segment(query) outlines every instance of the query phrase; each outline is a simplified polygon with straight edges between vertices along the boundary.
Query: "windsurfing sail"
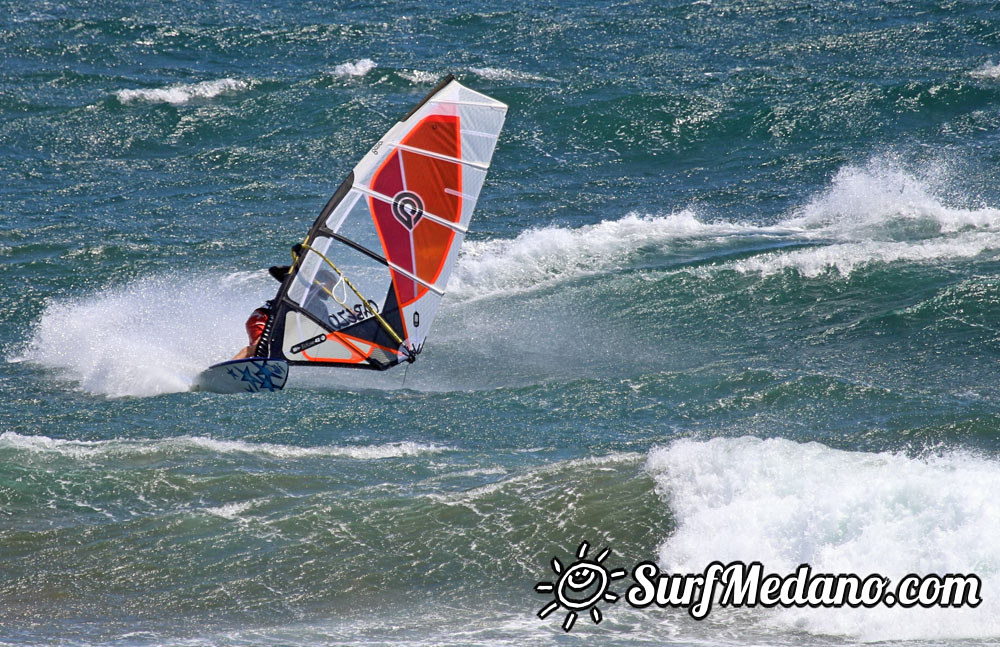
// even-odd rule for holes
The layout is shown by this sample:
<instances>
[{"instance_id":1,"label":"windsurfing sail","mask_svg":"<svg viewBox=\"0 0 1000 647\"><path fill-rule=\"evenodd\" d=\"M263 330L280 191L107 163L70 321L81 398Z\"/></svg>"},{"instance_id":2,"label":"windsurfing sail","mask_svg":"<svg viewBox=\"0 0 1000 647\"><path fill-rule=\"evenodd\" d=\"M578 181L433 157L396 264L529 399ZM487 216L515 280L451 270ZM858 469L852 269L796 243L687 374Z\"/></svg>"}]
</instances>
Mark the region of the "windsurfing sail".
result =
<instances>
[{"instance_id":1,"label":"windsurfing sail","mask_svg":"<svg viewBox=\"0 0 1000 647\"><path fill-rule=\"evenodd\" d=\"M309 232L272 305L272 312L257 349L257 356L287 360L288 364L336 366L382 370L417 357L441 301L480 193L507 110L507 105L461 85L450 74L366 153L324 207Z\"/></svg>"}]
</instances>

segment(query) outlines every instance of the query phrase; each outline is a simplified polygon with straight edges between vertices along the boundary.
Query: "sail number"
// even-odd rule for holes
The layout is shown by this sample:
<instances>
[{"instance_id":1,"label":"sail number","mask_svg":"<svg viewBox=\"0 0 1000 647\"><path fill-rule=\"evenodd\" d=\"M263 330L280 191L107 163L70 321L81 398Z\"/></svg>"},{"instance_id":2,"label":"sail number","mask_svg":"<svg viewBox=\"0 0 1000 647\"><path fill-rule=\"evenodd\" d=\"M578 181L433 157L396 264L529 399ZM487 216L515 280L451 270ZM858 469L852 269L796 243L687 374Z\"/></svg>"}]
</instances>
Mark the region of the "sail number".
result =
<instances>
[{"instance_id":1,"label":"sail number","mask_svg":"<svg viewBox=\"0 0 1000 647\"><path fill-rule=\"evenodd\" d=\"M336 312L329 313L329 321L333 325L335 330L363 321L373 316L372 313L378 313L378 304L369 299L367 308L362 304L356 304L350 309L342 309Z\"/></svg>"}]
</instances>

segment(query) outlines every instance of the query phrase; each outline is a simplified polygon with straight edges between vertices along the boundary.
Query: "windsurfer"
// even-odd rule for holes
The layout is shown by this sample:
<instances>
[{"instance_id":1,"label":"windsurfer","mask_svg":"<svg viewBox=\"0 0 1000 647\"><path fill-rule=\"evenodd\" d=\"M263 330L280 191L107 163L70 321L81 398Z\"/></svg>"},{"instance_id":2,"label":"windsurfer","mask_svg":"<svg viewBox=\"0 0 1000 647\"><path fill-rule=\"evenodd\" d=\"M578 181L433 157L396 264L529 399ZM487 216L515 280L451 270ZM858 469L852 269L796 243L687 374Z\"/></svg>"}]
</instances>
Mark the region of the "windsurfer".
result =
<instances>
[{"instance_id":1,"label":"windsurfer","mask_svg":"<svg viewBox=\"0 0 1000 647\"><path fill-rule=\"evenodd\" d=\"M245 323L245 328L248 335L249 344L238 352L232 359L244 359L257 356L257 345L264 331L271 313L272 301L267 301L263 306L259 307L252 312ZM268 269L270 275L281 283L290 272L290 266L273 266Z\"/></svg>"},{"instance_id":2,"label":"windsurfer","mask_svg":"<svg viewBox=\"0 0 1000 647\"><path fill-rule=\"evenodd\" d=\"M266 324L271 312L271 302L267 302L265 305L254 310L250 315L245 324L246 331L248 335L249 344L238 352L232 359L243 359L252 357L256 357L256 347L264 331Z\"/></svg>"}]
</instances>

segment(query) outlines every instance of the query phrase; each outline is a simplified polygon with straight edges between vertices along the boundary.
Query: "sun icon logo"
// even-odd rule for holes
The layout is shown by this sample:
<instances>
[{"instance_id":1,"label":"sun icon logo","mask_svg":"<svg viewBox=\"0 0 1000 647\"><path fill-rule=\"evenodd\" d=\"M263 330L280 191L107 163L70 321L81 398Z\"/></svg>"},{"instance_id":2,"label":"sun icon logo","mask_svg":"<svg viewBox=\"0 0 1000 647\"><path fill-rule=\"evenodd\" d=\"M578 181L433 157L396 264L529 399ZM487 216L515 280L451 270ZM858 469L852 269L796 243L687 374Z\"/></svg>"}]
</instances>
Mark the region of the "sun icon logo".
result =
<instances>
[{"instance_id":1,"label":"sun icon logo","mask_svg":"<svg viewBox=\"0 0 1000 647\"><path fill-rule=\"evenodd\" d=\"M608 590L612 580L620 579L626 575L626 571L622 569L610 571L601 563L611 554L611 548L606 548L593 560L586 559L589 548L589 544L585 541L580 544L576 554L577 560L566 568L555 556L552 560L551 566L558 579L555 583L546 581L536 583L535 590L539 593L554 593L554 599L537 613L538 618L543 619L560 607L566 608L567 612L562 627L565 632L569 632L578 618L578 612L589 610L591 619L598 625L604 617L596 604L602 600L612 604L619 599L618 595Z\"/></svg>"}]
</instances>

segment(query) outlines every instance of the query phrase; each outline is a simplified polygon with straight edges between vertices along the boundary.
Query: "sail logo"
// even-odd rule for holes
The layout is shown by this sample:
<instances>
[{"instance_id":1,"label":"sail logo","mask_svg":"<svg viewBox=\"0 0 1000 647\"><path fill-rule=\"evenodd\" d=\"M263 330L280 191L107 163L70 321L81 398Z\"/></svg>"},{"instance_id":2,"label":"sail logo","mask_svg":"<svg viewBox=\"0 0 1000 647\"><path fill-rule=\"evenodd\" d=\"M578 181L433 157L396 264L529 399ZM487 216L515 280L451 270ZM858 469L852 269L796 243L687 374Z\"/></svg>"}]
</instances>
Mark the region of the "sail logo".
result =
<instances>
[{"instance_id":1,"label":"sail logo","mask_svg":"<svg viewBox=\"0 0 1000 647\"><path fill-rule=\"evenodd\" d=\"M623 569L610 570L602 563L611 553L611 548L606 548L594 559L587 559L589 544L585 541L579 545L576 555L577 560L566 568L556 556L551 561L552 570L558 577L556 582L546 581L538 582L535 587L536 592L553 594L554 599L536 613L542 619L561 607L568 610L562 624L563 631L570 632L580 613L588 611L593 623L598 624L603 620L603 614L597 604L602 601L612 604L619 600L619 595L609 590L612 580L623 578L627 572Z\"/></svg>"},{"instance_id":2,"label":"sail logo","mask_svg":"<svg viewBox=\"0 0 1000 647\"><path fill-rule=\"evenodd\" d=\"M401 191L394 196L392 206L392 212L395 218L408 229L412 231L424 214L424 206L420 196L413 192L409 191Z\"/></svg>"},{"instance_id":3,"label":"sail logo","mask_svg":"<svg viewBox=\"0 0 1000 647\"><path fill-rule=\"evenodd\" d=\"M294 354L300 353L322 343L326 340L326 334L321 334L313 337L313 338L306 340L294 345L290 349L291 353Z\"/></svg>"}]
</instances>

